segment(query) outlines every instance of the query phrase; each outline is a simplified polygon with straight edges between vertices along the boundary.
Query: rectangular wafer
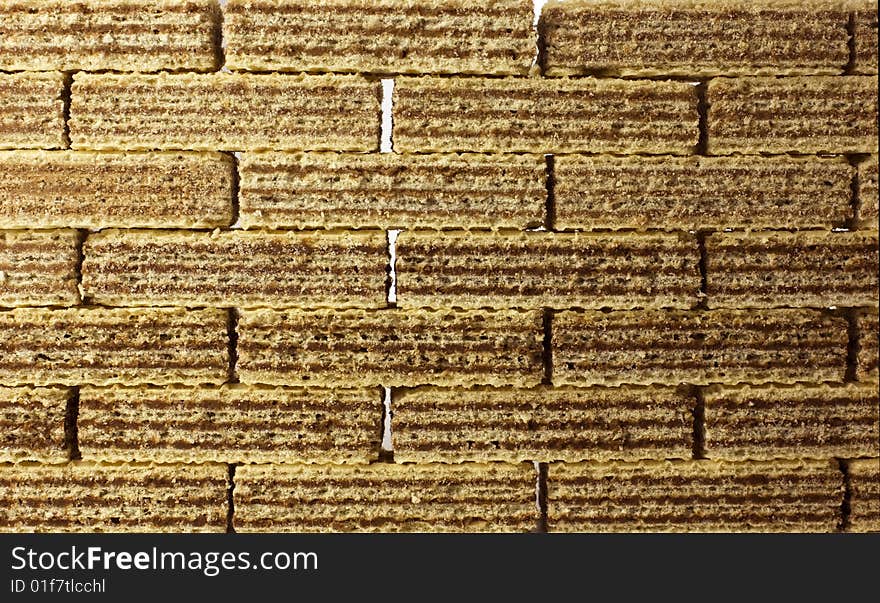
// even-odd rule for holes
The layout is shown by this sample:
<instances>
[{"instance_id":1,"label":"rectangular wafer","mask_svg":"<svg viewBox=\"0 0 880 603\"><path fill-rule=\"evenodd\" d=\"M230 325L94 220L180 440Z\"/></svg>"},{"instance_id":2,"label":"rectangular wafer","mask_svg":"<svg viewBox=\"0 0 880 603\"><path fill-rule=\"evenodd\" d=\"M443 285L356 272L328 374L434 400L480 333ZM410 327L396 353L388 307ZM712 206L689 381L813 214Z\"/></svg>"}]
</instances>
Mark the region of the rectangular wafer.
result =
<instances>
[{"instance_id":1,"label":"rectangular wafer","mask_svg":"<svg viewBox=\"0 0 880 603\"><path fill-rule=\"evenodd\" d=\"M109 70L123 71L194 70L212 70L219 67L219 44L215 44L215 32L220 20L219 4L214 0L154 0L148 3L125 0L4 0L0 5L0 70L42 71Z\"/></svg>"},{"instance_id":2,"label":"rectangular wafer","mask_svg":"<svg viewBox=\"0 0 880 603\"><path fill-rule=\"evenodd\" d=\"M535 497L536 473L531 463L519 464L404 465L396 464L375 464L367 466L303 465L245 465L236 470L234 496L234 528L238 532L526 532L535 528L539 517Z\"/></svg>"},{"instance_id":3,"label":"rectangular wafer","mask_svg":"<svg viewBox=\"0 0 880 603\"><path fill-rule=\"evenodd\" d=\"M69 227L98 229L110 227L143 228L203 228L229 226L233 219L232 186L235 168L231 156L218 153L189 153L185 152L131 153L73 151L0 151L0 228L54 228Z\"/></svg>"},{"instance_id":4,"label":"rectangular wafer","mask_svg":"<svg viewBox=\"0 0 880 603\"><path fill-rule=\"evenodd\" d=\"M0 73L0 149L60 149L68 146L65 130L63 91L65 87L64 74L55 72L45 73Z\"/></svg>"},{"instance_id":5,"label":"rectangular wafer","mask_svg":"<svg viewBox=\"0 0 880 603\"><path fill-rule=\"evenodd\" d=\"M878 80L876 76L817 76L781 78L761 77L712 79L707 86L708 118L708 153L715 155L764 152L769 153L876 153L878 148Z\"/></svg>"},{"instance_id":6,"label":"rectangular wafer","mask_svg":"<svg viewBox=\"0 0 880 603\"><path fill-rule=\"evenodd\" d=\"M841 74L849 61L848 36L849 5L838 0L775 1L770 4L741 0L555 0L543 7L540 26L545 46L545 73L552 75L581 75L585 74L656 76L660 75L703 76L726 74Z\"/></svg>"},{"instance_id":7,"label":"rectangular wafer","mask_svg":"<svg viewBox=\"0 0 880 603\"><path fill-rule=\"evenodd\" d=\"M261 388L234 385L217 388L188 388L177 386L162 388L113 387L109 388L82 387L79 398L78 431L79 449L84 459L99 461L150 461L166 463L220 461L228 463L277 462L366 463L378 459L382 414L382 397L379 389L315 389Z\"/></svg>"},{"instance_id":8,"label":"rectangular wafer","mask_svg":"<svg viewBox=\"0 0 880 603\"><path fill-rule=\"evenodd\" d=\"M224 532L226 528L227 506L227 466L219 464L167 465L126 464L113 466L82 462L77 462L64 466L34 465L0 466L0 532Z\"/></svg>"},{"instance_id":9,"label":"rectangular wafer","mask_svg":"<svg viewBox=\"0 0 880 603\"><path fill-rule=\"evenodd\" d=\"M851 185L854 170L844 158L754 157L663 157L594 155L558 155L554 160L555 228L560 229L645 229L688 230L738 228L831 228L845 225L852 216Z\"/></svg>"},{"instance_id":10,"label":"rectangular wafer","mask_svg":"<svg viewBox=\"0 0 880 603\"><path fill-rule=\"evenodd\" d=\"M113 306L150 305L263 307L314 306L384 307L386 303L387 243L385 231L285 233L248 232L214 232L110 230L88 236L83 249L82 281L84 297L90 302Z\"/></svg>"},{"instance_id":11,"label":"rectangular wafer","mask_svg":"<svg viewBox=\"0 0 880 603\"><path fill-rule=\"evenodd\" d=\"M513 311L396 310L375 310L243 311L238 324L238 373L242 383L314 386L409 386L423 384L450 385L506 385L527 387L539 384L542 378L542 316L539 310L525 312Z\"/></svg>"},{"instance_id":12,"label":"rectangular wafer","mask_svg":"<svg viewBox=\"0 0 880 603\"><path fill-rule=\"evenodd\" d=\"M851 492L849 502L850 513L848 519L847 532L880 532L880 458L869 458L852 460L847 463L847 470Z\"/></svg>"},{"instance_id":13,"label":"rectangular wafer","mask_svg":"<svg viewBox=\"0 0 880 603\"><path fill-rule=\"evenodd\" d=\"M707 236L705 241L706 293L709 307L779 307L878 306L878 287L878 232L864 232L802 231L798 232L722 233Z\"/></svg>"},{"instance_id":14,"label":"rectangular wafer","mask_svg":"<svg viewBox=\"0 0 880 603\"><path fill-rule=\"evenodd\" d=\"M558 80L530 78L469 78L406 77L397 79L394 91L394 149L399 152L458 151L558 153L567 152L665 153L689 154L697 144L699 135L696 88L687 82L589 79Z\"/></svg>"},{"instance_id":15,"label":"rectangular wafer","mask_svg":"<svg viewBox=\"0 0 880 603\"><path fill-rule=\"evenodd\" d=\"M78 287L79 243L80 237L77 231L68 229L51 231L0 230L0 306L75 306L80 300Z\"/></svg>"},{"instance_id":16,"label":"rectangular wafer","mask_svg":"<svg viewBox=\"0 0 880 603\"><path fill-rule=\"evenodd\" d=\"M645 311L621 312L562 312L554 315L552 321L552 381L556 385L680 384L793 382L812 381L842 381L846 372L848 337L846 319L814 310L783 310Z\"/></svg>"},{"instance_id":17,"label":"rectangular wafer","mask_svg":"<svg viewBox=\"0 0 880 603\"><path fill-rule=\"evenodd\" d=\"M686 389L625 387L619 388L455 389L424 387L394 391L392 401L392 438L395 462L440 463L504 461L563 461L659 458L690 458L692 451L693 413L697 401Z\"/></svg>"},{"instance_id":18,"label":"rectangular wafer","mask_svg":"<svg viewBox=\"0 0 880 603\"><path fill-rule=\"evenodd\" d=\"M433 154L427 155L320 153L243 153L240 160L239 212L241 225L245 227L276 228L442 228L454 227L523 229L543 225L546 196L546 165L542 155L484 154Z\"/></svg>"},{"instance_id":19,"label":"rectangular wafer","mask_svg":"<svg viewBox=\"0 0 880 603\"><path fill-rule=\"evenodd\" d=\"M878 0L857 0L855 4L857 9L853 13L852 33L853 57L853 73L877 74L878 70Z\"/></svg>"},{"instance_id":20,"label":"rectangular wafer","mask_svg":"<svg viewBox=\"0 0 880 603\"><path fill-rule=\"evenodd\" d=\"M74 75L69 125L72 147L76 149L186 149L211 151L222 150L326 150L375 151L379 148L380 122L379 84L355 75L257 75L222 73L200 74L81 74Z\"/></svg>"},{"instance_id":21,"label":"rectangular wafer","mask_svg":"<svg viewBox=\"0 0 880 603\"><path fill-rule=\"evenodd\" d=\"M182 308L166 309L153 308L125 309L80 308L63 310L18 308L7 312L0 312L0 337L3 353L0 357L0 382L8 385L89 384L104 385L115 384L222 383L227 377L228 360L227 345L227 312L223 310L188 311Z\"/></svg>"},{"instance_id":22,"label":"rectangular wafer","mask_svg":"<svg viewBox=\"0 0 880 603\"><path fill-rule=\"evenodd\" d=\"M226 66L234 70L273 71L329 71L333 72L526 74L531 66L535 51L532 4L527 0L489 0L478 3L467 0L433 0L418 2L403 0L328 0L318 3L301 0L230 0L224 10L224 33Z\"/></svg>"},{"instance_id":23,"label":"rectangular wafer","mask_svg":"<svg viewBox=\"0 0 880 603\"><path fill-rule=\"evenodd\" d=\"M548 527L550 531L573 532L833 532L837 527L844 490L843 476L834 461L781 461L730 463L710 461L650 461L639 463L579 464L552 464L548 476Z\"/></svg>"},{"instance_id":24,"label":"rectangular wafer","mask_svg":"<svg viewBox=\"0 0 880 603\"><path fill-rule=\"evenodd\" d=\"M878 322L878 313L876 309L872 310L857 310L854 314L854 321L856 342L855 373L856 378L861 381L877 381L878 375L878 337L880 329Z\"/></svg>"},{"instance_id":25,"label":"rectangular wafer","mask_svg":"<svg viewBox=\"0 0 880 603\"><path fill-rule=\"evenodd\" d=\"M880 454L880 402L876 384L823 385L712 387L705 390L705 454L708 458L736 460L752 459L857 457Z\"/></svg>"},{"instance_id":26,"label":"rectangular wafer","mask_svg":"<svg viewBox=\"0 0 880 603\"><path fill-rule=\"evenodd\" d=\"M858 165L857 212L857 225L862 228L877 230L878 226L878 182L878 155L873 155Z\"/></svg>"},{"instance_id":27,"label":"rectangular wafer","mask_svg":"<svg viewBox=\"0 0 880 603\"><path fill-rule=\"evenodd\" d=\"M396 243L397 305L405 307L495 307L611 308L664 307L689 308L697 304L700 293L699 251L696 237L683 234L615 234L530 232L526 233L402 232Z\"/></svg>"},{"instance_id":28,"label":"rectangular wafer","mask_svg":"<svg viewBox=\"0 0 880 603\"><path fill-rule=\"evenodd\" d=\"M67 404L72 393L66 388L0 387L0 463L36 461L46 463L59 463L67 461L69 453L65 436L65 424Z\"/></svg>"}]
</instances>

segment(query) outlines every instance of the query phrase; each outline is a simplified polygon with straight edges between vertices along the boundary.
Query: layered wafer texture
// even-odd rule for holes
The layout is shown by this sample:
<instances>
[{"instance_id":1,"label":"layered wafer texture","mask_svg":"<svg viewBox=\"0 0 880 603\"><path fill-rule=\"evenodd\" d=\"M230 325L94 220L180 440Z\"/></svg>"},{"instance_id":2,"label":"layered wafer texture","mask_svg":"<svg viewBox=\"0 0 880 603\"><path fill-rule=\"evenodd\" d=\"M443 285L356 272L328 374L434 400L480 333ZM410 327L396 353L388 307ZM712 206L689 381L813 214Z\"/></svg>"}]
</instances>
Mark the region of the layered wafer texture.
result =
<instances>
[{"instance_id":1,"label":"layered wafer texture","mask_svg":"<svg viewBox=\"0 0 880 603\"><path fill-rule=\"evenodd\" d=\"M855 337L855 374L857 379L865 381L877 380L878 374L878 334L880 334L880 324L878 324L878 311L865 309L854 313L853 318Z\"/></svg>"},{"instance_id":2,"label":"layered wafer texture","mask_svg":"<svg viewBox=\"0 0 880 603\"><path fill-rule=\"evenodd\" d=\"M864 228L878 229L878 155L873 155L858 165L858 187L857 192L858 224Z\"/></svg>"},{"instance_id":3,"label":"layered wafer texture","mask_svg":"<svg viewBox=\"0 0 880 603\"><path fill-rule=\"evenodd\" d=\"M847 467L851 492L849 500L850 508L848 531L855 532L880 532L880 458L857 459L848 462Z\"/></svg>"},{"instance_id":4,"label":"layered wafer texture","mask_svg":"<svg viewBox=\"0 0 880 603\"><path fill-rule=\"evenodd\" d=\"M0 306L72 306L79 302L78 280L79 244L79 235L76 231L68 229L53 231L0 231Z\"/></svg>"},{"instance_id":5,"label":"layered wafer texture","mask_svg":"<svg viewBox=\"0 0 880 603\"><path fill-rule=\"evenodd\" d=\"M0 149L52 149L65 148L68 142L65 132L64 103L63 99L64 75L60 73L0 73Z\"/></svg>"},{"instance_id":6,"label":"layered wafer texture","mask_svg":"<svg viewBox=\"0 0 880 603\"><path fill-rule=\"evenodd\" d=\"M65 423L67 412L67 405L71 395L67 388L0 387L0 462L38 461L48 463L64 463L68 458L67 442L65 435Z\"/></svg>"},{"instance_id":7,"label":"layered wafer texture","mask_svg":"<svg viewBox=\"0 0 880 603\"><path fill-rule=\"evenodd\" d=\"M853 14L853 69L855 73L876 74L878 70L878 4L876 0L860 0Z\"/></svg>"}]
</instances>

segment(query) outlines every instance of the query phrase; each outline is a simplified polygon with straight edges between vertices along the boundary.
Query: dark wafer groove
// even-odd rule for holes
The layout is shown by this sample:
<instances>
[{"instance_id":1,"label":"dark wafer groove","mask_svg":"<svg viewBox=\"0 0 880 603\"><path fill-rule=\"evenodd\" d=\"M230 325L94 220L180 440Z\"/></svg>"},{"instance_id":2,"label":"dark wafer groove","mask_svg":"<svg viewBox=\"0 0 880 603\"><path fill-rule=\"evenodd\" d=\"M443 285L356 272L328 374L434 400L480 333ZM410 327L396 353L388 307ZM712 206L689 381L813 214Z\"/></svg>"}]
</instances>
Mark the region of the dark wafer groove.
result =
<instances>
[{"instance_id":1,"label":"dark wafer groove","mask_svg":"<svg viewBox=\"0 0 880 603\"><path fill-rule=\"evenodd\" d=\"M74 268L74 274L79 292L80 292L80 305L85 305L88 303L84 293L82 273L82 270L84 262L84 244L89 232L84 229L79 229L77 238L75 251L76 255L76 262Z\"/></svg>"},{"instance_id":2,"label":"dark wafer groove","mask_svg":"<svg viewBox=\"0 0 880 603\"><path fill-rule=\"evenodd\" d=\"M704 232L698 232L696 235L699 254L698 268L700 275L700 279L699 300L695 309L708 309L707 276L707 257L706 238L707 234Z\"/></svg>"},{"instance_id":3,"label":"dark wafer groove","mask_svg":"<svg viewBox=\"0 0 880 603\"><path fill-rule=\"evenodd\" d=\"M857 154L848 154L846 157L848 162L853 168L853 173L850 184L850 191L851 195L850 202L850 210L851 214L848 220L844 223L844 227L850 230L857 230L859 225L859 219L861 208L860 181L858 165L869 155Z\"/></svg>"},{"instance_id":4,"label":"dark wafer groove","mask_svg":"<svg viewBox=\"0 0 880 603\"><path fill-rule=\"evenodd\" d=\"M240 217L240 174L239 159L236 153L229 153L233 167L231 177L231 217L230 226L236 225Z\"/></svg>"},{"instance_id":5,"label":"dark wafer groove","mask_svg":"<svg viewBox=\"0 0 880 603\"><path fill-rule=\"evenodd\" d=\"M855 71L857 58L856 43L856 33L855 14L850 12L848 19L846 29L848 37L847 43L848 51L848 60L843 73L846 75L852 75Z\"/></svg>"},{"instance_id":6,"label":"dark wafer groove","mask_svg":"<svg viewBox=\"0 0 880 603\"><path fill-rule=\"evenodd\" d=\"M695 386L692 390L692 394L695 402L693 412L693 428L692 459L697 460L706 459L705 418L705 398L701 387Z\"/></svg>"},{"instance_id":7,"label":"dark wafer groove","mask_svg":"<svg viewBox=\"0 0 880 603\"><path fill-rule=\"evenodd\" d=\"M844 490L841 504L840 517L840 521L838 525L838 531L845 531L849 528L851 512L851 501L852 491L851 478L847 461L842 459L837 459L838 465L843 476L844 486Z\"/></svg>"},{"instance_id":8,"label":"dark wafer groove","mask_svg":"<svg viewBox=\"0 0 880 603\"><path fill-rule=\"evenodd\" d=\"M844 312L844 316L847 321L847 332L848 338L846 366L844 381L848 383L857 381L858 359L860 344L856 313L855 309L849 309Z\"/></svg>"},{"instance_id":9,"label":"dark wafer groove","mask_svg":"<svg viewBox=\"0 0 880 603\"><path fill-rule=\"evenodd\" d=\"M70 127L69 128L72 94L73 72L64 72L63 86L62 91L62 98L63 134L64 148L68 149L71 148Z\"/></svg>"},{"instance_id":10,"label":"dark wafer groove","mask_svg":"<svg viewBox=\"0 0 880 603\"><path fill-rule=\"evenodd\" d=\"M79 449L78 436L78 419L80 396L80 388L76 386L70 389L66 405L64 427L64 446L68 453L68 459L72 461L81 459L82 457Z\"/></svg>"},{"instance_id":11,"label":"dark wafer groove","mask_svg":"<svg viewBox=\"0 0 880 603\"><path fill-rule=\"evenodd\" d=\"M537 51L536 60L536 65L542 78L546 75L547 63L547 20L540 16L537 25L535 29L537 37L536 40Z\"/></svg>"},{"instance_id":12,"label":"dark wafer groove","mask_svg":"<svg viewBox=\"0 0 880 603\"><path fill-rule=\"evenodd\" d=\"M537 531L541 533L548 533L548 471L549 465L546 463L538 463L537 485L538 491L537 496L537 500L540 513L540 517L538 522Z\"/></svg>"},{"instance_id":13,"label":"dark wafer groove","mask_svg":"<svg viewBox=\"0 0 880 603\"><path fill-rule=\"evenodd\" d=\"M552 309L548 308L543 308L542 313L543 341L542 339L542 360L543 372L541 384L545 385L552 385L553 366L552 347Z\"/></svg>"},{"instance_id":14,"label":"dark wafer groove","mask_svg":"<svg viewBox=\"0 0 880 603\"><path fill-rule=\"evenodd\" d=\"M228 308L227 330L228 352L228 358L227 383L239 383L239 379L237 374L238 348L238 329L239 314L236 308Z\"/></svg>"},{"instance_id":15,"label":"dark wafer groove","mask_svg":"<svg viewBox=\"0 0 880 603\"><path fill-rule=\"evenodd\" d=\"M555 230L556 213L556 204L555 189L556 185L555 168L555 159L554 155L545 155L546 167L546 188L547 194L545 204L545 225L546 230L551 231Z\"/></svg>"},{"instance_id":16,"label":"dark wafer groove","mask_svg":"<svg viewBox=\"0 0 880 603\"><path fill-rule=\"evenodd\" d=\"M236 464L230 464L228 468L227 507L226 528L226 533L235 533L234 524L234 497Z\"/></svg>"},{"instance_id":17,"label":"dark wafer groove","mask_svg":"<svg viewBox=\"0 0 880 603\"><path fill-rule=\"evenodd\" d=\"M703 81L696 86L696 93L698 101L697 106L699 121L698 120L699 135L697 144L695 148L695 154L703 156L708 155L708 116L709 106L707 92L707 82Z\"/></svg>"}]
</instances>

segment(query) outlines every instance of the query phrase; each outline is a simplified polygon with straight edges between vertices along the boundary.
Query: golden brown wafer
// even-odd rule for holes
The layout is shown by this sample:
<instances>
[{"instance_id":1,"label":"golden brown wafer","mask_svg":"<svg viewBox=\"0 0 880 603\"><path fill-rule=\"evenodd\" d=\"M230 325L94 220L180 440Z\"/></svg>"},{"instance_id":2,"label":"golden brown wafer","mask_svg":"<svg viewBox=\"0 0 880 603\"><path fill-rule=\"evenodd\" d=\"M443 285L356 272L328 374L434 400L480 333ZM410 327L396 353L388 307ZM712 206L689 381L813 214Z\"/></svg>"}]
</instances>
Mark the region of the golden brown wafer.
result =
<instances>
[{"instance_id":1,"label":"golden brown wafer","mask_svg":"<svg viewBox=\"0 0 880 603\"><path fill-rule=\"evenodd\" d=\"M847 530L851 532L880 532L880 458L869 458L849 461L847 467L851 492L849 502L850 507L849 522Z\"/></svg>"},{"instance_id":2,"label":"golden brown wafer","mask_svg":"<svg viewBox=\"0 0 880 603\"><path fill-rule=\"evenodd\" d=\"M878 337L880 329L877 310L856 310L854 318L857 344L856 349L856 365L855 374L857 379L861 381L877 381L878 373Z\"/></svg>"},{"instance_id":3,"label":"golden brown wafer","mask_svg":"<svg viewBox=\"0 0 880 603\"><path fill-rule=\"evenodd\" d=\"M60 73L0 73L0 149L60 149L68 146L65 131L63 105L64 75Z\"/></svg>"},{"instance_id":4,"label":"golden brown wafer","mask_svg":"<svg viewBox=\"0 0 880 603\"><path fill-rule=\"evenodd\" d=\"M853 69L854 73L877 74L878 70L878 0L857 0L854 5L858 8L853 13Z\"/></svg>"},{"instance_id":5,"label":"golden brown wafer","mask_svg":"<svg viewBox=\"0 0 880 603\"><path fill-rule=\"evenodd\" d=\"M79 234L74 230L38 231L8 231L0 231L0 306L75 306L80 300L78 288Z\"/></svg>"},{"instance_id":6,"label":"golden brown wafer","mask_svg":"<svg viewBox=\"0 0 880 603\"><path fill-rule=\"evenodd\" d=\"M47 463L67 462L68 456L67 443L65 439L65 419L68 400L71 394L67 388L0 387L0 462L37 461Z\"/></svg>"},{"instance_id":7,"label":"golden brown wafer","mask_svg":"<svg viewBox=\"0 0 880 603\"><path fill-rule=\"evenodd\" d=\"M878 159L877 154L858 164L858 176L857 225L862 228L877 230L878 226Z\"/></svg>"}]
</instances>

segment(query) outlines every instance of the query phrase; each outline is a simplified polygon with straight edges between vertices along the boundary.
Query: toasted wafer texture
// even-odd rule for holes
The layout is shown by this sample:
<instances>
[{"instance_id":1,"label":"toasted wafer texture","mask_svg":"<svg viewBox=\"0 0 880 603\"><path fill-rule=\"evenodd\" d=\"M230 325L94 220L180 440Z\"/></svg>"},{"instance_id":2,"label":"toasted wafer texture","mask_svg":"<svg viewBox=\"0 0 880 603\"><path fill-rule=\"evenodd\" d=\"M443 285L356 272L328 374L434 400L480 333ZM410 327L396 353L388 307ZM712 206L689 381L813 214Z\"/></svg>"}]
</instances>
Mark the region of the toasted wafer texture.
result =
<instances>
[{"instance_id":1,"label":"toasted wafer texture","mask_svg":"<svg viewBox=\"0 0 880 603\"><path fill-rule=\"evenodd\" d=\"M849 532L880 532L880 459L876 458L851 460L847 464L851 493L849 502L850 506L849 524L847 528Z\"/></svg>"},{"instance_id":2,"label":"toasted wafer texture","mask_svg":"<svg viewBox=\"0 0 880 603\"><path fill-rule=\"evenodd\" d=\"M397 304L406 307L572 307L603 308L666 307L689 308L697 303L700 291L699 251L695 237L684 235L653 235L561 234L541 232L510 234L451 232L428 233L402 232L396 245Z\"/></svg>"},{"instance_id":3,"label":"toasted wafer texture","mask_svg":"<svg viewBox=\"0 0 880 603\"><path fill-rule=\"evenodd\" d=\"M876 154L858 165L858 203L857 222L860 227L878 229L878 158Z\"/></svg>"},{"instance_id":4,"label":"toasted wafer texture","mask_svg":"<svg viewBox=\"0 0 880 603\"><path fill-rule=\"evenodd\" d=\"M220 388L103 388L85 387L80 391L78 425L79 448L84 459L107 461L203 462L216 460L227 462L285 462L366 463L378 458L382 409L379 389L310 390L224 386Z\"/></svg>"},{"instance_id":5,"label":"toasted wafer texture","mask_svg":"<svg viewBox=\"0 0 880 603\"><path fill-rule=\"evenodd\" d=\"M113 230L91 235L85 242L82 272L84 296L90 301L104 305L126 306L132 305L227 306L243 307L264 306L385 306L386 254L387 240L384 231L356 233L254 233L232 232L219 233Z\"/></svg>"},{"instance_id":6,"label":"toasted wafer texture","mask_svg":"<svg viewBox=\"0 0 880 603\"><path fill-rule=\"evenodd\" d=\"M554 385L667 384L749 383L816 381L842 381L846 370L848 337L846 319L813 310L716 310L705 312L662 311L558 313L552 318L553 381Z\"/></svg>"},{"instance_id":7,"label":"toasted wafer texture","mask_svg":"<svg viewBox=\"0 0 880 603\"><path fill-rule=\"evenodd\" d=\"M243 153L240 162L241 180L239 194L240 223L245 227L292 228L354 227L405 228L429 227L526 228L544 224L546 165L542 155L433 154L429 155L308 153Z\"/></svg>"},{"instance_id":8,"label":"toasted wafer texture","mask_svg":"<svg viewBox=\"0 0 880 603\"><path fill-rule=\"evenodd\" d=\"M8 312L0 312L0 382L10 385L27 384L78 384L151 383L222 383L227 375L227 312L222 310L189 311L182 309L111 309L85 308L60 310L19 308Z\"/></svg>"},{"instance_id":9,"label":"toasted wafer texture","mask_svg":"<svg viewBox=\"0 0 880 603\"><path fill-rule=\"evenodd\" d=\"M855 73L877 74L878 70L878 0L858 0L859 9L853 12L853 48L854 56L853 69Z\"/></svg>"},{"instance_id":10,"label":"toasted wafer texture","mask_svg":"<svg viewBox=\"0 0 880 603\"><path fill-rule=\"evenodd\" d=\"M748 0L582 0L561 2L556 0L543 7L540 28L544 35L546 72L550 75L600 74L641 75L794 74L841 74L849 61L848 36L849 9L843 2L832 0L787 1L757 4Z\"/></svg>"},{"instance_id":11,"label":"toasted wafer texture","mask_svg":"<svg viewBox=\"0 0 880 603\"><path fill-rule=\"evenodd\" d=\"M851 204L853 168L842 158L830 159L778 157L632 157L561 155L555 158L555 228L560 229L655 229L684 230L736 228L828 228L844 225L852 216Z\"/></svg>"},{"instance_id":12,"label":"toasted wafer texture","mask_svg":"<svg viewBox=\"0 0 880 603\"><path fill-rule=\"evenodd\" d=\"M392 433L395 462L439 462L454 463L472 461L559 461L659 458L691 458L692 449L693 411L696 399L686 393L664 388L449 389L427 387L396 392L392 402Z\"/></svg>"},{"instance_id":13,"label":"toasted wafer texture","mask_svg":"<svg viewBox=\"0 0 880 603\"><path fill-rule=\"evenodd\" d=\"M205 150L324 149L363 151L379 150L379 84L357 76L259 75L217 73L209 74L187 74L145 75L78 74L74 76L69 127L73 147L79 149L184 149Z\"/></svg>"},{"instance_id":14,"label":"toasted wafer texture","mask_svg":"<svg viewBox=\"0 0 880 603\"><path fill-rule=\"evenodd\" d=\"M426 2L407 0L329 0L318 4L304 0L231 0L224 9L224 39L226 43L226 66L234 70L326 71L345 72L526 74L531 66L535 51L532 4L527 0L493 0L477 3L466 0L433 0Z\"/></svg>"},{"instance_id":15,"label":"toasted wafer texture","mask_svg":"<svg viewBox=\"0 0 880 603\"><path fill-rule=\"evenodd\" d=\"M878 332L880 328L877 310L860 310L855 313L855 322L857 342L856 367L856 378L862 381L876 381L878 376Z\"/></svg>"},{"instance_id":16,"label":"toasted wafer texture","mask_svg":"<svg viewBox=\"0 0 880 603\"><path fill-rule=\"evenodd\" d=\"M3 0L0 4L0 69L40 71L53 70L68 71L81 70L154 71L165 69L195 69L212 70L218 67L219 45L215 46L214 31L220 17L218 4L211 0L159 0L146 3L131 2L127 0L89 0L74 2L63 0Z\"/></svg>"},{"instance_id":17,"label":"toasted wafer texture","mask_svg":"<svg viewBox=\"0 0 880 603\"><path fill-rule=\"evenodd\" d=\"M67 402L70 392L65 388L0 387L0 462L37 461L51 463L65 462L68 458L65 439L65 422Z\"/></svg>"},{"instance_id":18,"label":"toasted wafer texture","mask_svg":"<svg viewBox=\"0 0 880 603\"><path fill-rule=\"evenodd\" d=\"M393 464L375 464L358 467L323 465L244 465L236 471L234 496L236 532L305 532L525 532L535 528L539 516L535 502L536 477L532 464L397 465Z\"/></svg>"},{"instance_id":19,"label":"toasted wafer texture","mask_svg":"<svg viewBox=\"0 0 880 603\"><path fill-rule=\"evenodd\" d=\"M397 152L434 151L517 151L546 153L582 151L632 153L638 152L686 154L690 152L698 140L697 98L694 86L680 82L580 79L575 80L448 78L397 78L394 93L394 145Z\"/></svg>"},{"instance_id":20,"label":"toasted wafer texture","mask_svg":"<svg viewBox=\"0 0 880 603\"><path fill-rule=\"evenodd\" d=\"M227 466L218 464L192 465L123 465L111 466L88 463L75 463L65 466L0 466L0 532L224 532L226 526Z\"/></svg>"},{"instance_id":21,"label":"toasted wafer texture","mask_svg":"<svg viewBox=\"0 0 880 603\"><path fill-rule=\"evenodd\" d=\"M880 452L878 425L880 421L880 403L876 384L848 384L844 386L816 385L745 387L712 387L704 391L705 405L705 453L708 458L737 460L748 459L853 457L876 455Z\"/></svg>"},{"instance_id":22,"label":"toasted wafer texture","mask_svg":"<svg viewBox=\"0 0 880 603\"><path fill-rule=\"evenodd\" d=\"M550 531L595 532L830 532L836 529L844 489L843 476L833 461L789 461L730 463L707 461L660 462L550 465L548 479L548 522Z\"/></svg>"},{"instance_id":23,"label":"toasted wafer texture","mask_svg":"<svg viewBox=\"0 0 880 603\"><path fill-rule=\"evenodd\" d=\"M0 306L45 306L49 305L70 306L79 303L78 280L78 255L79 235L73 230L52 231L0 231Z\"/></svg>"},{"instance_id":24,"label":"toasted wafer texture","mask_svg":"<svg viewBox=\"0 0 880 603\"><path fill-rule=\"evenodd\" d=\"M4 228L48 228L71 227L98 229L109 227L160 227L199 228L228 226L232 221L232 187L234 168L232 157L218 153L125 153L73 151L0 151L0 225Z\"/></svg>"},{"instance_id":25,"label":"toasted wafer texture","mask_svg":"<svg viewBox=\"0 0 880 603\"><path fill-rule=\"evenodd\" d=\"M257 383L319 386L344 384L349 387L365 385L406 386L424 384L451 385L506 385L527 387L539 384L542 377L542 319L540 311L519 312L515 311L390 310L382 311L348 310L286 311L255 310L243 312L238 323L238 373L242 383Z\"/></svg>"},{"instance_id":26,"label":"toasted wafer texture","mask_svg":"<svg viewBox=\"0 0 880 603\"><path fill-rule=\"evenodd\" d=\"M60 73L16 73L8 74L0 73L0 149L41 149L64 148L68 145L65 133L63 106L64 75ZM0 33L0 45L4 36Z\"/></svg>"},{"instance_id":27,"label":"toasted wafer texture","mask_svg":"<svg viewBox=\"0 0 880 603\"><path fill-rule=\"evenodd\" d=\"M706 291L709 307L779 307L878 306L878 232L837 232L805 231L801 232L743 233L722 233L706 237Z\"/></svg>"},{"instance_id":28,"label":"toasted wafer texture","mask_svg":"<svg viewBox=\"0 0 880 603\"><path fill-rule=\"evenodd\" d=\"M837 153L857 152L876 153L878 146L877 116L878 112L877 76L761 78L722 78L711 80L707 86L708 114L708 150L711 154L748 153L760 152Z\"/></svg>"}]
</instances>

